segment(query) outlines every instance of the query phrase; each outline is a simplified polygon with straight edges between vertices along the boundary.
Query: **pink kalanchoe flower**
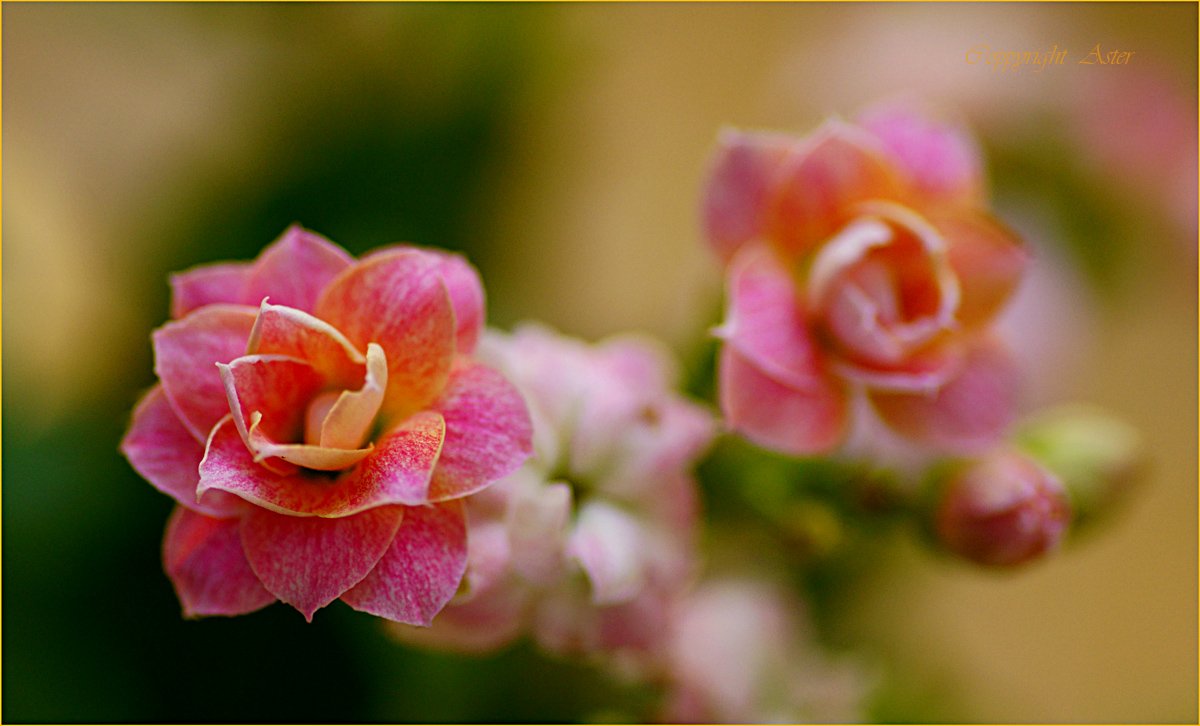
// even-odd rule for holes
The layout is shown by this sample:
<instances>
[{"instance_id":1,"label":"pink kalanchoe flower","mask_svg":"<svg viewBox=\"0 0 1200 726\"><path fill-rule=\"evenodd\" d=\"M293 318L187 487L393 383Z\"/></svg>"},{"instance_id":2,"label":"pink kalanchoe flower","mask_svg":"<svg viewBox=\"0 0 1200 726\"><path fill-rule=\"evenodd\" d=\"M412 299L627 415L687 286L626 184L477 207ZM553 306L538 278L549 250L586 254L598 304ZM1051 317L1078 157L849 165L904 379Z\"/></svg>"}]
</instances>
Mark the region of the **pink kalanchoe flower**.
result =
<instances>
[{"instance_id":1,"label":"pink kalanchoe flower","mask_svg":"<svg viewBox=\"0 0 1200 726\"><path fill-rule=\"evenodd\" d=\"M1016 287L1027 262L1027 252L1015 236L985 212L985 187L979 153L970 137L956 126L923 116L907 104L895 103L870 109L854 124L832 119L805 140L765 133L723 132L702 203L706 237L726 267L729 301L726 319L717 332L723 343L719 360L719 399L729 425L760 445L797 456L828 452L840 445L848 432L852 399L863 394L883 421L898 433L936 449L956 451L980 449L997 439L1011 422L1015 404L1015 370L1007 353L989 334L989 323Z\"/></svg>"},{"instance_id":2,"label":"pink kalanchoe flower","mask_svg":"<svg viewBox=\"0 0 1200 726\"><path fill-rule=\"evenodd\" d=\"M718 579L705 582L675 604L671 617L665 675L668 693L663 720L687 723L829 723L862 722L862 703L869 682L863 669L851 662L830 658L817 647L805 618L803 605L775 585L763 581Z\"/></svg>"},{"instance_id":3,"label":"pink kalanchoe flower","mask_svg":"<svg viewBox=\"0 0 1200 726\"><path fill-rule=\"evenodd\" d=\"M121 448L135 469L154 486L177 500L163 544L164 565L188 616L244 614L281 599L311 620L314 612L339 598L356 609L401 622L426 626L457 590L466 566L468 536L462 500L515 470L531 453L531 422L520 393L501 375L471 358L484 320L484 296L476 271L458 255L403 246L382 249L357 261L326 239L293 226L251 262L205 266L172 276L172 320L152 335L158 384L139 402Z\"/></svg>"},{"instance_id":4,"label":"pink kalanchoe flower","mask_svg":"<svg viewBox=\"0 0 1200 726\"><path fill-rule=\"evenodd\" d=\"M1000 449L964 467L949 478L934 514L934 527L940 543L954 553L980 564L1005 567L1019 565L1035 559L1057 547L1065 534L1071 518L1071 509L1067 493L1058 477L1024 454Z\"/></svg>"},{"instance_id":5,"label":"pink kalanchoe flower","mask_svg":"<svg viewBox=\"0 0 1200 726\"><path fill-rule=\"evenodd\" d=\"M497 648L530 631L542 647L557 653L629 654L634 659L661 646L670 600L689 583L695 567L696 492L691 470L715 434L711 414L673 392L674 364L662 347L649 339L622 337L591 346L535 326L524 326L511 335L486 333L479 355L507 375L524 392L534 424L534 456L519 470L490 489L466 499L471 529L467 586L428 630L397 629L401 638L438 647L475 651Z\"/></svg>"}]
</instances>

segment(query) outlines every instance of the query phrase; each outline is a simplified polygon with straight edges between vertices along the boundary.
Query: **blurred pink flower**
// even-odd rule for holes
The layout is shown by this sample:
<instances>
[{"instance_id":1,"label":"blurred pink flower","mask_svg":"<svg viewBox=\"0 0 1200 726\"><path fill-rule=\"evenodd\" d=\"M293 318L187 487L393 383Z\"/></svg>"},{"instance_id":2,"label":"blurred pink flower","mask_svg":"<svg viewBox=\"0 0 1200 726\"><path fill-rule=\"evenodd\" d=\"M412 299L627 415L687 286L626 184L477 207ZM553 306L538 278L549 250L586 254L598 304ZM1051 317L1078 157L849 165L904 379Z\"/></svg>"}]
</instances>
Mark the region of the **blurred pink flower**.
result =
<instances>
[{"instance_id":1,"label":"blurred pink flower","mask_svg":"<svg viewBox=\"0 0 1200 726\"><path fill-rule=\"evenodd\" d=\"M827 723L860 722L863 717L860 705L868 685L866 674L854 663L833 660L818 650L803 618L804 608L780 589L765 582L734 580L707 581L679 603L673 612L667 668L668 697L664 720L691 723Z\"/></svg>"},{"instance_id":2,"label":"blurred pink flower","mask_svg":"<svg viewBox=\"0 0 1200 726\"><path fill-rule=\"evenodd\" d=\"M310 619L315 611L339 598L354 608L397 621L425 625L456 592L466 566L467 531L462 499L516 469L531 452L531 423L520 394L500 374L470 358L483 323L485 299L476 271L458 255L401 246L380 250L356 262L339 246L294 226L252 262L204 266L171 277L173 319L152 335L158 384L139 402L121 448L137 472L179 503L168 524L163 548L164 564L188 616L244 614L281 599Z\"/></svg>"},{"instance_id":3,"label":"blurred pink flower","mask_svg":"<svg viewBox=\"0 0 1200 726\"><path fill-rule=\"evenodd\" d=\"M980 564L995 566L1015 566L1035 559L1058 546L1071 519L1071 509L1067 493L1058 477L1027 456L1013 451L1000 450L968 465L950 478L937 506L934 525L939 541L950 551Z\"/></svg>"},{"instance_id":4,"label":"blurred pink flower","mask_svg":"<svg viewBox=\"0 0 1200 726\"><path fill-rule=\"evenodd\" d=\"M855 125L833 119L805 140L765 133L725 132L707 182L703 210L707 239L726 266L729 301L726 320L716 333L724 341L719 360L719 398L729 425L760 445L797 456L833 451L847 436L852 401L862 391L885 423L907 438L940 450L979 450L1001 436L1014 416L1016 376L1010 357L989 333L990 322L1019 283L1028 254L1017 238L984 210L985 194L980 155L971 138L956 126L918 113L910 104L896 103L868 110Z\"/></svg>"},{"instance_id":5,"label":"blurred pink flower","mask_svg":"<svg viewBox=\"0 0 1200 726\"><path fill-rule=\"evenodd\" d=\"M471 532L466 590L438 616L430 630L396 629L402 639L461 651L496 648L530 630L541 646L556 653L645 653L660 647L671 597L689 583L695 566L696 495L691 470L715 433L710 414L673 392L674 369L669 355L652 340L624 336L591 346L536 326L523 326L511 335L486 334L479 355L513 380L526 397L534 424L535 454L524 467L489 490L466 499Z\"/></svg>"}]
</instances>

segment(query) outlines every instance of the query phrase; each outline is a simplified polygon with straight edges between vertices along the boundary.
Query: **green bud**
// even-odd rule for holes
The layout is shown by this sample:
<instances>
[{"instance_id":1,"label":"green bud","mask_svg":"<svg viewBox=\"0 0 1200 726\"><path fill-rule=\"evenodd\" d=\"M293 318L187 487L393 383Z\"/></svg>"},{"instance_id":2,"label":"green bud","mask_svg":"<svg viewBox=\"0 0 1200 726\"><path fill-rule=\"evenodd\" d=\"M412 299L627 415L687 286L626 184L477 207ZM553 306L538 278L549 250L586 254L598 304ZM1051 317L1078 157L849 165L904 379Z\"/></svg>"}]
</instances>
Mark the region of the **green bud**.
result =
<instances>
[{"instance_id":1,"label":"green bud","mask_svg":"<svg viewBox=\"0 0 1200 726\"><path fill-rule=\"evenodd\" d=\"M1081 405L1069 405L1044 411L1029 419L1022 427L1016 438L1019 447L1056 474L1063 483L1071 499L1075 516L1074 526L1088 525L1108 514L1118 506L1136 480L1143 464L1141 437L1135 428L1099 409Z\"/></svg>"}]
</instances>

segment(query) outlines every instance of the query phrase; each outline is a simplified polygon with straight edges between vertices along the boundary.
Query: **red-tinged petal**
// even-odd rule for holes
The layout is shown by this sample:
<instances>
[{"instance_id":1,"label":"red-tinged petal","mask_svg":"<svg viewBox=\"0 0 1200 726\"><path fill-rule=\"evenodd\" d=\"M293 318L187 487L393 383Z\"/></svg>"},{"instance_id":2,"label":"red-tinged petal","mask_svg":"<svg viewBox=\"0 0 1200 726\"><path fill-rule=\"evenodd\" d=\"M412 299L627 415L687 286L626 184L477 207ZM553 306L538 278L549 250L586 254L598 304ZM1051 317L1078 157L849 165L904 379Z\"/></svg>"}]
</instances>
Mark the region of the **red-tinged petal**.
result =
<instances>
[{"instance_id":1,"label":"red-tinged petal","mask_svg":"<svg viewBox=\"0 0 1200 726\"><path fill-rule=\"evenodd\" d=\"M255 444L264 440L250 437L252 425L267 440L275 442L297 442L303 435L307 404L324 385L323 377L305 361L287 356L273 355L246 355L238 358L228 364L217 364L233 420L246 445L257 453Z\"/></svg>"},{"instance_id":2,"label":"red-tinged petal","mask_svg":"<svg viewBox=\"0 0 1200 726\"><path fill-rule=\"evenodd\" d=\"M396 624L390 631L405 642L445 650L479 653L496 649L516 639L524 624L527 607L533 593L529 587L511 574L507 527L501 522L477 522L469 515L467 574L451 603L438 614L430 627Z\"/></svg>"},{"instance_id":3,"label":"red-tinged petal","mask_svg":"<svg viewBox=\"0 0 1200 726\"><path fill-rule=\"evenodd\" d=\"M423 412L410 418L401 426L379 440L376 450L352 471L344 475L337 486L358 497L367 497L371 503L383 502L416 505L429 501L431 481L446 435L446 423L437 412Z\"/></svg>"},{"instance_id":4,"label":"red-tinged petal","mask_svg":"<svg viewBox=\"0 0 1200 726\"><path fill-rule=\"evenodd\" d=\"M944 121L908 102L890 102L867 109L858 119L859 125L874 135L894 158L898 168L904 172L917 192L928 201L936 203L965 204L981 202L985 196L985 180L982 168L982 154L970 134L962 126Z\"/></svg>"},{"instance_id":5,"label":"red-tinged petal","mask_svg":"<svg viewBox=\"0 0 1200 726\"><path fill-rule=\"evenodd\" d=\"M316 314L342 331L351 342L364 351L372 341L382 346L388 362L388 384L383 407L385 413L402 417L426 407L443 389L454 359L456 327L454 309L438 263L433 256L414 251L401 250L371 257L346 271L330 284L317 303Z\"/></svg>"},{"instance_id":6,"label":"red-tinged petal","mask_svg":"<svg viewBox=\"0 0 1200 726\"><path fill-rule=\"evenodd\" d=\"M293 225L259 255L246 278L242 301L254 304L269 296L277 304L311 312L320 294L333 279L353 264L353 258L344 250L318 234L305 230L298 225Z\"/></svg>"},{"instance_id":7,"label":"red-tinged petal","mask_svg":"<svg viewBox=\"0 0 1200 726\"><path fill-rule=\"evenodd\" d=\"M229 410L225 389L215 364L228 362L243 354L255 319L254 309L246 306L210 305L195 311L183 319L170 322L154 332L152 337L155 355L155 371L172 406L189 432L199 441L205 441L212 428Z\"/></svg>"},{"instance_id":8,"label":"red-tinged petal","mask_svg":"<svg viewBox=\"0 0 1200 726\"><path fill-rule=\"evenodd\" d=\"M268 590L281 600L296 608L311 622L313 613L341 596L368 576L395 538L406 509L399 505L374 508L351 516L333 519L286 516L255 507L242 519L240 531L246 558L254 573Z\"/></svg>"},{"instance_id":9,"label":"red-tinged petal","mask_svg":"<svg viewBox=\"0 0 1200 726\"><path fill-rule=\"evenodd\" d=\"M172 291L171 312L172 317L177 319L202 306L216 303L245 304L249 302L242 297L245 282L250 270L250 263L223 263L197 267L183 272L172 274L169 279Z\"/></svg>"},{"instance_id":10,"label":"red-tinged petal","mask_svg":"<svg viewBox=\"0 0 1200 726\"><path fill-rule=\"evenodd\" d=\"M360 391L343 391L322 420L318 443L323 447L353 449L360 446L369 432L382 403L387 383L387 362L381 347L373 343L368 346L366 365L367 373Z\"/></svg>"},{"instance_id":11,"label":"red-tinged petal","mask_svg":"<svg viewBox=\"0 0 1200 726\"><path fill-rule=\"evenodd\" d=\"M827 238L850 218L849 209L852 205L871 199L895 200L900 198L905 191L899 178L872 137L854 127L838 122L829 122L819 130L805 148L793 152L780 172L772 212L769 221L772 239L787 257L801 256Z\"/></svg>"},{"instance_id":12,"label":"red-tinged petal","mask_svg":"<svg viewBox=\"0 0 1200 726\"><path fill-rule=\"evenodd\" d=\"M771 377L730 345L724 345L719 358L719 395L721 408L730 427L761 446L787 454L801 456L819 454L832 450L845 437L847 421L847 399L843 390L829 379L820 379L805 387L793 387Z\"/></svg>"},{"instance_id":13,"label":"red-tinged petal","mask_svg":"<svg viewBox=\"0 0 1200 726\"><path fill-rule=\"evenodd\" d=\"M383 558L364 580L342 596L343 601L355 609L406 624L427 626L455 594L466 570L467 558L467 530L462 502L453 501L406 509L403 523Z\"/></svg>"},{"instance_id":14,"label":"red-tinged petal","mask_svg":"<svg viewBox=\"0 0 1200 726\"><path fill-rule=\"evenodd\" d=\"M703 198L702 211L704 230L709 243L722 261L727 263L744 244L763 237L766 230L768 207L772 194L772 184L784 158L797 142L783 135L760 133L749 133L728 129L721 132L715 157L711 163Z\"/></svg>"},{"instance_id":15,"label":"red-tinged petal","mask_svg":"<svg viewBox=\"0 0 1200 726\"><path fill-rule=\"evenodd\" d=\"M239 535L239 518L214 518L177 506L168 522L163 545L164 568L173 583L186 617L213 615L241 615L257 610L275 601L276 597L266 590L247 562Z\"/></svg>"},{"instance_id":16,"label":"red-tinged petal","mask_svg":"<svg viewBox=\"0 0 1200 726\"><path fill-rule=\"evenodd\" d=\"M432 470L437 460L444 429L440 415L428 412L413 417L380 441L375 449L369 450L358 466L337 478L300 471L281 475L256 463L231 422L224 422L215 429L200 467L199 491L218 490L229 492L271 511L298 516L343 517L383 505L425 501Z\"/></svg>"},{"instance_id":17,"label":"red-tinged petal","mask_svg":"<svg viewBox=\"0 0 1200 726\"><path fill-rule=\"evenodd\" d=\"M431 407L445 416L446 436L440 459L434 473L429 494L430 501L439 501L466 496L482 489L494 481L516 470L532 454L532 425L524 400L518 390L498 372L486 366L464 361L452 371L443 394Z\"/></svg>"},{"instance_id":18,"label":"red-tinged petal","mask_svg":"<svg viewBox=\"0 0 1200 726\"><path fill-rule=\"evenodd\" d=\"M362 378L365 359L362 353L349 342L343 334L327 323L301 310L284 306L271 304L263 300L246 349L246 354L277 355L289 356L305 361L321 374L332 387L349 388L358 385Z\"/></svg>"},{"instance_id":19,"label":"red-tinged petal","mask_svg":"<svg viewBox=\"0 0 1200 726\"><path fill-rule=\"evenodd\" d=\"M158 490L172 497L182 505L197 512L218 517L232 517L243 511L246 505L241 499L223 492L211 492L202 497L197 496L199 477L198 468L204 454L204 446L196 440L177 417L159 386L155 386L142 399L134 410L131 426L121 443L121 449L135 470Z\"/></svg>"},{"instance_id":20,"label":"red-tinged petal","mask_svg":"<svg viewBox=\"0 0 1200 726\"><path fill-rule=\"evenodd\" d=\"M959 279L961 295L957 316L965 325L976 325L988 322L1003 307L1017 287L1030 260L1030 254L1018 235L987 214L980 212L957 212L935 215L932 220L947 241L949 264Z\"/></svg>"},{"instance_id":21,"label":"red-tinged petal","mask_svg":"<svg viewBox=\"0 0 1200 726\"><path fill-rule=\"evenodd\" d=\"M729 280L729 308L725 323L716 331L719 336L762 371L784 384L799 388L812 387L822 377L818 369L818 351L807 322L793 278L770 249L757 246L744 249L732 263Z\"/></svg>"},{"instance_id":22,"label":"red-tinged petal","mask_svg":"<svg viewBox=\"0 0 1200 726\"><path fill-rule=\"evenodd\" d=\"M872 392L871 398L882 419L901 435L936 448L958 453L971 453L987 448L1003 436L1015 417L1018 377L1016 368L1006 351L991 341L982 341L969 350L957 374L936 390L924 393Z\"/></svg>"}]
</instances>

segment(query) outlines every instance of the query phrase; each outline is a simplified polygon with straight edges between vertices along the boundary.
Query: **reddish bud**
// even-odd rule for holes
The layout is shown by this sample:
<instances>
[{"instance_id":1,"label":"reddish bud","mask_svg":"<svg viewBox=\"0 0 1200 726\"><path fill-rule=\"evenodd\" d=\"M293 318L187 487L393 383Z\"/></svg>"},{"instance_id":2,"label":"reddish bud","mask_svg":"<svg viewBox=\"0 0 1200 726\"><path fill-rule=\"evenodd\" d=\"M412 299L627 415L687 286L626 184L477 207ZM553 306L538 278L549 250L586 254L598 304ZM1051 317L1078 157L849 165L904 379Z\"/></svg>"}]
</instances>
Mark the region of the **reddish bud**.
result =
<instances>
[{"instance_id":1,"label":"reddish bud","mask_svg":"<svg viewBox=\"0 0 1200 726\"><path fill-rule=\"evenodd\" d=\"M936 534L943 546L957 554L980 564L992 566L1014 566L1030 561L1055 548L1063 537L1072 516L1067 495L1058 478L1033 460L1017 452L1003 451L988 455L951 475L942 494L934 516Z\"/></svg>"}]
</instances>

